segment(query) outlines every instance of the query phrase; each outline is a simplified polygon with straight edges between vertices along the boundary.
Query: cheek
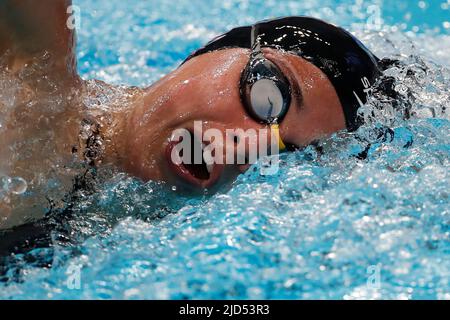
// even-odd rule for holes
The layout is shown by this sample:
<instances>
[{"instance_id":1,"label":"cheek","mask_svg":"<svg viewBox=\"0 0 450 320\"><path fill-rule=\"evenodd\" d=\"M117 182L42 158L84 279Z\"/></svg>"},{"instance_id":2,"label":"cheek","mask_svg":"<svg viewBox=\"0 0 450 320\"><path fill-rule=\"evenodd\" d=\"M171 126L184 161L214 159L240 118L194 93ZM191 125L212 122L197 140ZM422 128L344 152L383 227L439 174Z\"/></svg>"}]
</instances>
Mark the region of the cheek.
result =
<instances>
[{"instance_id":1,"label":"cheek","mask_svg":"<svg viewBox=\"0 0 450 320\"><path fill-rule=\"evenodd\" d=\"M173 116L177 115L184 118L188 115L192 117L213 116L217 113L229 112L231 107L235 107L236 104L240 103L239 84L240 77L243 70L248 59L247 52L243 50L233 49L213 52L197 57L183 65L170 80L162 91L166 91L169 98L167 104L171 110ZM204 110L208 110L206 114Z\"/></svg>"},{"instance_id":2,"label":"cheek","mask_svg":"<svg viewBox=\"0 0 450 320\"><path fill-rule=\"evenodd\" d=\"M146 181L151 180L160 180L164 178L164 164L163 149L166 145L167 138L163 137L146 137L141 144L135 144L133 150L128 153L125 165L125 170L129 173ZM152 138L156 140L149 141Z\"/></svg>"},{"instance_id":3,"label":"cheek","mask_svg":"<svg viewBox=\"0 0 450 320\"><path fill-rule=\"evenodd\" d=\"M177 92L177 93L170 102L173 108L173 112L172 117L176 115L181 119L202 120L206 121L210 120L221 121L219 120L227 121L236 116L242 118L244 111L240 102L240 97L238 83L235 79L236 75L224 75L214 78L205 77L197 78L188 85Z\"/></svg>"}]
</instances>

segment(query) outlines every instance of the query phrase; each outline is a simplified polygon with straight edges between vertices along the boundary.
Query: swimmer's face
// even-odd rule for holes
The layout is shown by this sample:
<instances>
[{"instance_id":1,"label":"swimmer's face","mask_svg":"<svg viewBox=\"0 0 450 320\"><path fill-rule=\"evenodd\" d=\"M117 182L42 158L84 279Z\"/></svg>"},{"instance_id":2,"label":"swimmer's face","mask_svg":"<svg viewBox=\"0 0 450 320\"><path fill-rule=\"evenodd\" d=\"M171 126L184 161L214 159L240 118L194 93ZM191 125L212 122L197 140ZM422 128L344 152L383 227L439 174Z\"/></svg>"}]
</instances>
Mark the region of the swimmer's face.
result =
<instances>
[{"instance_id":1,"label":"swimmer's face","mask_svg":"<svg viewBox=\"0 0 450 320\"><path fill-rule=\"evenodd\" d=\"M241 138L226 134L226 129L254 129L258 131L269 126L249 115L241 100L239 84L241 75L249 60L250 51L245 49L226 49L203 54L190 60L149 88L143 101L134 109L128 122L127 158L125 165L127 171L145 180L161 180L177 186L193 189L209 189L222 182L231 181L240 173L248 169L248 165L229 164L208 166L198 164L191 166L173 163L171 152L177 141L171 140L175 130L183 128L193 132L194 128L194 121L203 121L202 131L213 128L221 132L225 142L236 143ZM278 67L295 90L291 90L292 95L289 108L285 116L279 124L281 138L285 143L298 147L302 147L345 128L345 119L336 91L326 76L316 67L300 57L271 49L263 49L264 56Z\"/></svg>"}]
</instances>

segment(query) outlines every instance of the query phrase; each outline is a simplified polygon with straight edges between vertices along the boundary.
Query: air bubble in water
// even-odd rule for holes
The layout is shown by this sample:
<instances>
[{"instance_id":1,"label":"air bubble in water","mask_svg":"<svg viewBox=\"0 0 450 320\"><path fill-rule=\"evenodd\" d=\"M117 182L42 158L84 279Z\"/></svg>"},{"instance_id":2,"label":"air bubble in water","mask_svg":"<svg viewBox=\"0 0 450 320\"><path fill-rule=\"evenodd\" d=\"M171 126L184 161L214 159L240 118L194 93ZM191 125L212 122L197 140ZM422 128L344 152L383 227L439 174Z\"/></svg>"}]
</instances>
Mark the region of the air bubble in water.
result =
<instances>
[{"instance_id":1,"label":"air bubble in water","mask_svg":"<svg viewBox=\"0 0 450 320\"><path fill-rule=\"evenodd\" d=\"M3 176L1 177L0 178L0 191L7 192L9 191L9 186L11 182L11 178L7 176Z\"/></svg>"},{"instance_id":2,"label":"air bubble in water","mask_svg":"<svg viewBox=\"0 0 450 320\"><path fill-rule=\"evenodd\" d=\"M8 194L10 193L18 195L25 193L27 189L27 183L23 178L19 177L14 177L12 178L7 176L3 176L1 177L0 178L0 192L3 194Z\"/></svg>"},{"instance_id":3,"label":"air bubble in water","mask_svg":"<svg viewBox=\"0 0 450 320\"><path fill-rule=\"evenodd\" d=\"M18 195L25 193L27 189L27 183L23 178L17 177L13 177L15 178L10 179L9 190L11 193Z\"/></svg>"}]
</instances>

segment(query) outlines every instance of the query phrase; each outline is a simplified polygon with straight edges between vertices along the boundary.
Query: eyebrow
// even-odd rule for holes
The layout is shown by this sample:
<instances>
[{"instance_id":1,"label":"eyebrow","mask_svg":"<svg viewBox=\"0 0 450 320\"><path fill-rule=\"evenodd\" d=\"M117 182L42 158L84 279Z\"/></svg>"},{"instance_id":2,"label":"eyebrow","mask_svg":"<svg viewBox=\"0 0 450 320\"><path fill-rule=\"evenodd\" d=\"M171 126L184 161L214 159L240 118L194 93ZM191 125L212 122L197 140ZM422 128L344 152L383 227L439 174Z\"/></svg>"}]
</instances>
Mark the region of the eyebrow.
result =
<instances>
[{"instance_id":1,"label":"eyebrow","mask_svg":"<svg viewBox=\"0 0 450 320\"><path fill-rule=\"evenodd\" d=\"M297 101L297 105L300 110L303 109L304 103L303 96L303 92L301 86L297 80L295 76L291 70L286 64L282 62L284 66L285 71L283 71L280 67L280 70L285 76L289 82L291 89L292 87L292 91L291 93L292 97L291 98L296 100ZM279 67L277 63L277 67Z\"/></svg>"},{"instance_id":2,"label":"eyebrow","mask_svg":"<svg viewBox=\"0 0 450 320\"><path fill-rule=\"evenodd\" d=\"M288 80L289 81L292 88L293 92L291 93L293 98L297 100L297 104L299 109L303 109L304 103L303 96L303 92L301 86L296 80L289 77Z\"/></svg>"}]
</instances>

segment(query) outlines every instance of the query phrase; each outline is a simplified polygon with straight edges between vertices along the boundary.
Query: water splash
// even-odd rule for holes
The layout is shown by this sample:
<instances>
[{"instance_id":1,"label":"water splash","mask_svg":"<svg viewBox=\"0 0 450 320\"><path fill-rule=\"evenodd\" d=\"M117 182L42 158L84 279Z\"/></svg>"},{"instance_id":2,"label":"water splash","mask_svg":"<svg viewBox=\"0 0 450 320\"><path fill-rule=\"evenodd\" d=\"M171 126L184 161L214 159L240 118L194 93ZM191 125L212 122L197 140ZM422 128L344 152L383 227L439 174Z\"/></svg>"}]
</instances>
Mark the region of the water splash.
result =
<instances>
[{"instance_id":1,"label":"water splash","mask_svg":"<svg viewBox=\"0 0 450 320\"><path fill-rule=\"evenodd\" d=\"M349 1L305 1L267 2L263 5L245 1L222 1L216 6L192 6L192 1L177 3L177 8L165 3L157 10L147 10L148 1L132 5L103 0L97 12L92 2L86 3L85 24L81 28L80 69L86 77L98 76L111 81L145 84L176 65L188 52L215 34L235 25L249 23L270 15L309 14L353 26L356 34L380 56L400 60L402 66L392 66L385 74L395 80L393 90L399 97L396 104L388 97L370 101L362 113L370 123L353 134L337 134L316 146L282 156L278 176L262 177L258 165L240 177L232 187L211 197L189 198L178 197L164 185L152 183L145 184L121 174L114 177L94 194L85 194L72 209L76 217L67 221L62 231L56 228L53 239L71 234L71 244L55 240L50 248L42 248L18 255L3 277L11 280L1 285L0 298L153 298L157 299L212 298L358 299L362 298L409 299L450 299L450 249L449 174L449 62L441 52L448 52L450 44L444 34L404 34L408 27L370 32L357 28L366 25L367 12L362 1L356 8L348 6ZM106 37L106 51L98 53L97 42L87 40L99 34ZM204 26L185 27L197 15L207 16ZM79 275L80 290L68 288L68 279ZM124 18L118 25L110 25L111 12ZM412 112L409 121L400 116L407 109ZM100 88L107 98L114 95L108 88ZM174 10L185 10L193 14L173 14ZM368 1L368 5L386 3L382 1ZM149 37L156 48L149 48ZM126 61L138 61L137 67ZM390 17L401 24L400 17ZM219 8L214 16L211 8ZM127 31L133 25L134 34Z\"/></svg>"},{"instance_id":2,"label":"water splash","mask_svg":"<svg viewBox=\"0 0 450 320\"><path fill-rule=\"evenodd\" d=\"M0 192L3 193L9 193L17 195L20 195L25 193L27 189L27 183L23 178L19 177L13 177L13 178L5 176L1 176L3 177L0 177Z\"/></svg>"}]
</instances>

